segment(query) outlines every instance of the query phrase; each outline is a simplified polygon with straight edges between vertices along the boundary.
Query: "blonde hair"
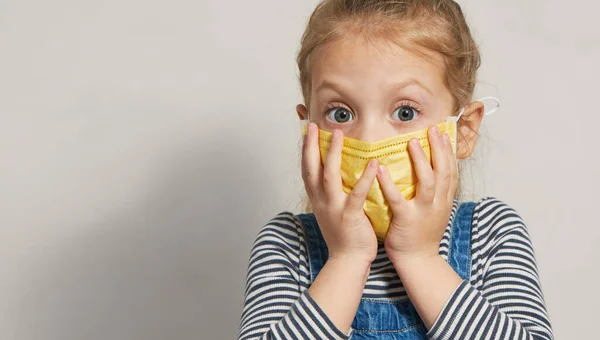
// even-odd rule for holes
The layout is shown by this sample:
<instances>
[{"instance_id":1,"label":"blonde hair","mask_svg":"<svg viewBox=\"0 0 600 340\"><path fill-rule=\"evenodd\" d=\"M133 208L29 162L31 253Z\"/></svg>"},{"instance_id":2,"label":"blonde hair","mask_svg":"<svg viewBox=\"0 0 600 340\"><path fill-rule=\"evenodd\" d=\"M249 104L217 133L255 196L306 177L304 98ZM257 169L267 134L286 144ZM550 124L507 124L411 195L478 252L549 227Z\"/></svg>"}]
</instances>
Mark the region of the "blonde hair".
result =
<instances>
[{"instance_id":1,"label":"blonde hair","mask_svg":"<svg viewBox=\"0 0 600 340\"><path fill-rule=\"evenodd\" d=\"M311 87L311 65L314 52L325 45L342 37L349 32L365 34L371 38L386 38L406 48L419 53L426 51L436 53L444 59L445 84L453 96L455 113L472 99L476 81L476 74L480 64L480 55L460 6L452 0L323 0L316 8L312 14L301 40L301 45L297 58L300 75L300 82L305 103L309 103Z\"/></svg>"},{"instance_id":2,"label":"blonde hair","mask_svg":"<svg viewBox=\"0 0 600 340\"><path fill-rule=\"evenodd\" d=\"M317 6L310 18L301 40L301 44L297 59L300 83L305 103L309 105L311 89L311 67L313 60L319 49L349 33L358 33L369 39L383 38L395 43L403 48L426 57L441 56L443 63L444 84L453 97L453 112L457 112L471 101L476 84L477 72L481 62L480 54L460 6L452 0L323 0ZM308 201L305 210L310 212L310 205Z\"/></svg>"}]
</instances>

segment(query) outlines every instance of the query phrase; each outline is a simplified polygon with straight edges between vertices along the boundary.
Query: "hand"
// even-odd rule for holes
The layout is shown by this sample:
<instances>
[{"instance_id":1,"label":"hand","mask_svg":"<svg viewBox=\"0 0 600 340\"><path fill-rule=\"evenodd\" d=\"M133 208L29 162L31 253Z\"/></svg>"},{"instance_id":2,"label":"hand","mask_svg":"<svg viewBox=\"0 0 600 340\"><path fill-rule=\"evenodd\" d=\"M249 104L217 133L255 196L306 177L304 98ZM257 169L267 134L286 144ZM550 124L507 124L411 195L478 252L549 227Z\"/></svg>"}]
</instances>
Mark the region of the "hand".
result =
<instances>
[{"instance_id":1,"label":"hand","mask_svg":"<svg viewBox=\"0 0 600 340\"><path fill-rule=\"evenodd\" d=\"M329 151L326 157L324 166L322 166L319 145L319 137L317 125L311 122L304 140L302 160L302 176L307 194L312 205L314 213L328 247L330 259L343 258L352 258L360 261L365 260L370 266L377 254L377 240L372 225L362 209L369 191L377 175L378 163L375 159L370 162L357 184L350 194L343 192L340 172L341 164L341 153L343 145L343 132L334 129Z\"/></svg>"},{"instance_id":2,"label":"hand","mask_svg":"<svg viewBox=\"0 0 600 340\"><path fill-rule=\"evenodd\" d=\"M380 165L377 177L393 215L389 230L385 240L385 251L394 264L408 260L418 259L439 255L439 245L449 220L458 183L458 175L456 159L453 153L450 140L447 134L440 135L439 129L434 126L428 130L428 137L432 152L433 168L427 159L419 141L414 139L409 142L409 151L415 168L418 181L417 186L417 193L414 199L407 201L394 184L386 168Z\"/></svg>"}]
</instances>

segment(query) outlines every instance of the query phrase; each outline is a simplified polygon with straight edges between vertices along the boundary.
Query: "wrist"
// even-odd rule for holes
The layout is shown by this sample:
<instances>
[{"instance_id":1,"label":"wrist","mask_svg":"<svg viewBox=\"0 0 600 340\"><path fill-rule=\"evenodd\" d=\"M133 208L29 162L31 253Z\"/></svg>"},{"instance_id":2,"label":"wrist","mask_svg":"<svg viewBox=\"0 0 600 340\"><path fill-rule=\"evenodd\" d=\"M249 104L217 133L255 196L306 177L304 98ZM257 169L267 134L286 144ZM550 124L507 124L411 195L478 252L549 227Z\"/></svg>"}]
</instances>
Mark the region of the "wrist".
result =
<instances>
[{"instance_id":1,"label":"wrist","mask_svg":"<svg viewBox=\"0 0 600 340\"><path fill-rule=\"evenodd\" d=\"M394 249L399 247L394 245L394 242L386 238L384 245L385 251L389 259L396 265L396 263L400 264L405 263L415 263L424 261L429 260L433 258L439 257L439 245L435 246L431 246L419 249L412 249L408 251L401 249Z\"/></svg>"},{"instance_id":2,"label":"wrist","mask_svg":"<svg viewBox=\"0 0 600 340\"><path fill-rule=\"evenodd\" d=\"M420 254L404 254L388 255L395 268L399 271L409 271L423 269L430 267L434 263L438 262L443 259L439 253L424 253Z\"/></svg>"},{"instance_id":3,"label":"wrist","mask_svg":"<svg viewBox=\"0 0 600 340\"><path fill-rule=\"evenodd\" d=\"M361 254L341 253L330 253L327 262L336 264L350 268L363 269L369 269L374 259L372 256L365 255Z\"/></svg>"}]
</instances>

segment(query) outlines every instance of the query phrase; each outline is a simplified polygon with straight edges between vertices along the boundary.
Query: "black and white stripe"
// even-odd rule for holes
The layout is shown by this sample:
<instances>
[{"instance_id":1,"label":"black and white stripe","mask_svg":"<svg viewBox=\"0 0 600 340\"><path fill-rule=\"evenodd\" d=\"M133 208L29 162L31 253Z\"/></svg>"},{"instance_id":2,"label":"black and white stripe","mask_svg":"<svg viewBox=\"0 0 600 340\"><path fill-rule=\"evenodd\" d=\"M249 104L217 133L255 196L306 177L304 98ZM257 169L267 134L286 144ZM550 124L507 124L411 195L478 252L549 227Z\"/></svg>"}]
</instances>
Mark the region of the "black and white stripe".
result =
<instances>
[{"instance_id":1,"label":"black and white stripe","mask_svg":"<svg viewBox=\"0 0 600 340\"><path fill-rule=\"evenodd\" d=\"M526 226L515 210L495 198L485 198L478 202L474 212L472 234L472 276L470 282L464 281L449 298L438 319L428 333L429 339L499 339L554 339L540 283L533 247ZM245 300L240 325L239 340L262 339L348 339L352 336L339 331L308 294L310 279L305 240L300 222L291 212L284 212L272 219L258 234L250 255L245 292ZM393 266L387 257L382 246L373 262L363 296L375 299L407 299L406 292ZM455 201L451 218L440 245L440 255L446 259L452 222L459 204Z\"/></svg>"}]
</instances>

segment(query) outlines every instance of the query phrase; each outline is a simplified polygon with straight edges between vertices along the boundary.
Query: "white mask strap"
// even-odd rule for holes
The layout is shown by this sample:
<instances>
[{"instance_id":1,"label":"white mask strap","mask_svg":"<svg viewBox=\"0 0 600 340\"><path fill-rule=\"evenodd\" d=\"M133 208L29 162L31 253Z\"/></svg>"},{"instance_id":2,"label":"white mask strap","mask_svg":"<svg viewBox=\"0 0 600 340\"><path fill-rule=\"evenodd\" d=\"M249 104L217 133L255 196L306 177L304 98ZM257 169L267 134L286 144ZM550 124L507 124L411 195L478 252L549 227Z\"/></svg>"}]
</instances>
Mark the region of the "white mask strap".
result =
<instances>
[{"instance_id":1,"label":"white mask strap","mask_svg":"<svg viewBox=\"0 0 600 340\"><path fill-rule=\"evenodd\" d=\"M498 110L500 106L500 102L497 98L493 97L484 97L477 100L475 101L481 101L484 105L484 115L486 116L490 115ZM464 112L465 108L463 108L455 119L455 121L458 121L461 117ZM489 105L485 102L489 102Z\"/></svg>"},{"instance_id":2,"label":"white mask strap","mask_svg":"<svg viewBox=\"0 0 600 340\"><path fill-rule=\"evenodd\" d=\"M301 130L303 134L306 134L308 130L308 125L310 121L311 120L308 119L304 120L300 120L300 124Z\"/></svg>"}]
</instances>

